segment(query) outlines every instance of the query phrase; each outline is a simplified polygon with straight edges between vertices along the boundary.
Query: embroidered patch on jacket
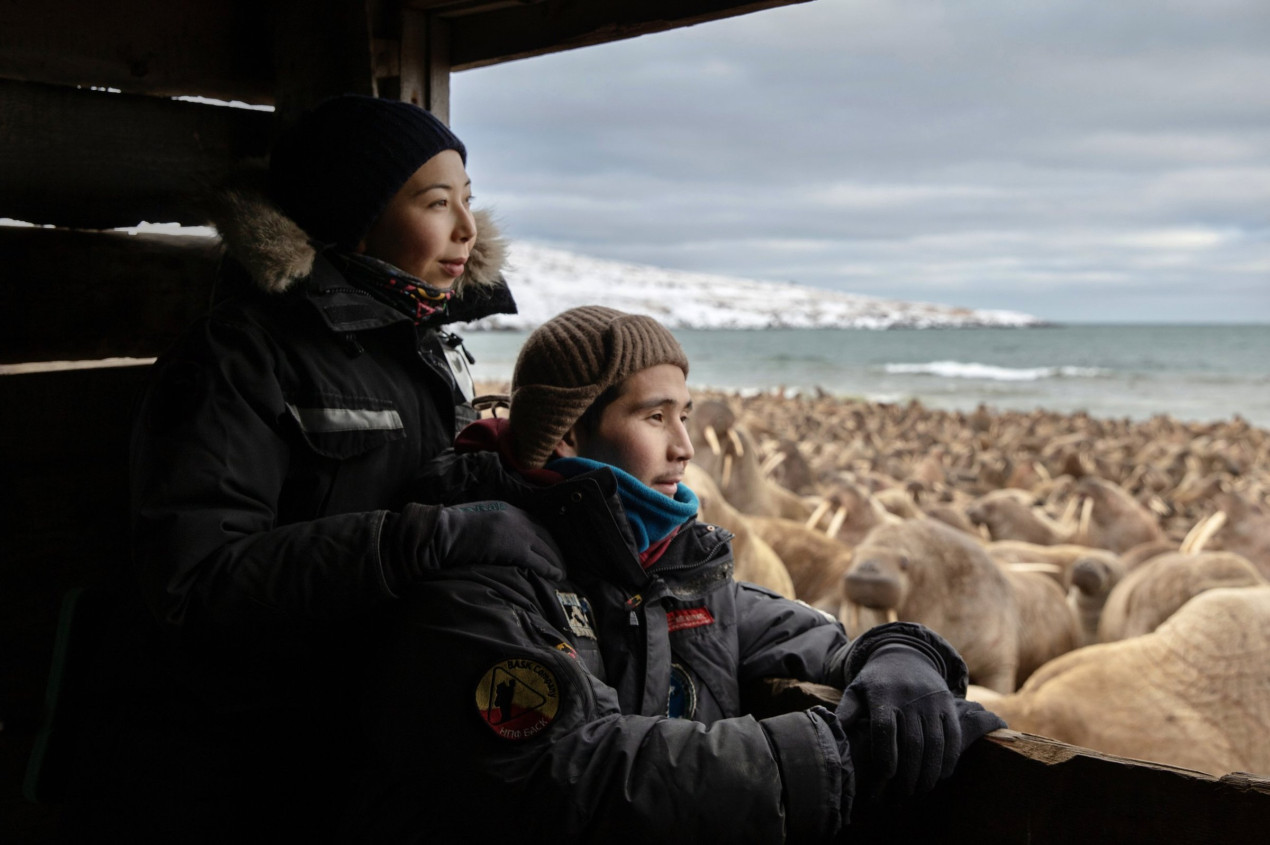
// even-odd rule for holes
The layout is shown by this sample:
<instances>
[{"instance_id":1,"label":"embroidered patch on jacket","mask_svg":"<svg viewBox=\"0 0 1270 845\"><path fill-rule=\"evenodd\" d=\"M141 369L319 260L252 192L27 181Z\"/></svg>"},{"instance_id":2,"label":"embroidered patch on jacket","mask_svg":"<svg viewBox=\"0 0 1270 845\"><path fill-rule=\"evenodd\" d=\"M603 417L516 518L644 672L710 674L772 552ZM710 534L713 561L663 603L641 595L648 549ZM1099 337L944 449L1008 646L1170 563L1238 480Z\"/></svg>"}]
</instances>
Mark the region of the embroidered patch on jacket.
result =
<instances>
[{"instance_id":1,"label":"embroidered patch on jacket","mask_svg":"<svg viewBox=\"0 0 1270 845\"><path fill-rule=\"evenodd\" d=\"M559 688L554 674L545 666L533 660L521 659L509 659L497 663L486 672L478 684L475 694L476 705L483 720L500 737L511 740L529 739L542 731L554 720L559 707Z\"/></svg>"},{"instance_id":2,"label":"embroidered patch on jacket","mask_svg":"<svg viewBox=\"0 0 1270 845\"><path fill-rule=\"evenodd\" d=\"M567 642L561 641L554 647L558 650L563 652L573 659L578 661L578 654L575 648Z\"/></svg>"},{"instance_id":3,"label":"embroidered patch on jacket","mask_svg":"<svg viewBox=\"0 0 1270 845\"><path fill-rule=\"evenodd\" d=\"M574 635L595 640L597 639L589 602L586 598L573 593L557 591L557 596L565 613L567 622Z\"/></svg>"},{"instance_id":4,"label":"embroidered patch on jacket","mask_svg":"<svg viewBox=\"0 0 1270 845\"><path fill-rule=\"evenodd\" d=\"M714 618L707 607L697 607L667 611L668 630L672 632L714 624Z\"/></svg>"},{"instance_id":5,"label":"embroidered patch on jacket","mask_svg":"<svg viewBox=\"0 0 1270 845\"><path fill-rule=\"evenodd\" d=\"M697 703L697 693L695 684L687 670L680 664L676 663L671 666L670 689L667 710L667 716L671 718L680 718L691 719L695 714Z\"/></svg>"}]
</instances>

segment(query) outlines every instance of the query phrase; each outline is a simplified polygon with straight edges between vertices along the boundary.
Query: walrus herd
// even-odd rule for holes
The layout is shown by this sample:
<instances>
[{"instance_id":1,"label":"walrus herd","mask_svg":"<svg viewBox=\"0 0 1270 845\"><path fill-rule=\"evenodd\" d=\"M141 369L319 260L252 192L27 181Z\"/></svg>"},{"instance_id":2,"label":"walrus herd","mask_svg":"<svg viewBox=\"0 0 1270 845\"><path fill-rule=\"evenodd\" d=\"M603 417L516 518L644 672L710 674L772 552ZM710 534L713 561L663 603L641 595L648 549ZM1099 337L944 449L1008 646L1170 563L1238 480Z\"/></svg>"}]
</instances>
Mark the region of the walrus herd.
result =
<instances>
[{"instance_id":1,"label":"walrus herd","mask_svg":"<svg viewBox=\"0 0 1270 845\"><path fill-rule=\"evenodd\" d=\"M1050 412L954 411L815 395L697 392L689 427L696 454L685 481L701 498L701 518L735 533L736 575L837 615L852 635L892 618L925 623L949 639L968 659L973 695L999 711L1012 728L1115 754L1222 774L1235 770L1270 774L1270 432L1239 419L1195 424L1159 415L1143 422Z\"/></svg>"},{"instance_id":2,"label":"walrus herd","mask_svg":"<svg viewBox=\"0 0 1270 845\"><path fill-rule=\"evenodd\" d=\"M1270 575L1270 433L1240 420L1188 424L1162 415L1142 422L1047 412L942 411L918 403L886 404L816 395L698 393L690 428L700 472L731 507L702 515L775 551L787 571L773 577L769 555L760 572L739 556L736 577L766 584L839 616L853 635L888 618L923 622L943 634L966 655L976 695L1001 710L1012 728L1106 751L1220 774L1235 770L1270 773L1270 744L1240 741L1250 735L1270 736L1270 661L1245 660L1248 647L1270 654L1270 605L1262 597ZM1204 610L1189 611L1192 599L1219 588L1248 590ZM1151 708L1140 702L1137 719L1123 701L1128 690L1154 690ZM1187 731L1161 731L1159 720L1190 725ZM1146 645L1158 629L1168 647ZM1203 641L1187 643L1188 631L1202 631ZM1231 649L1213 643L1226 635Z\"/></svg>"}]
</instances>

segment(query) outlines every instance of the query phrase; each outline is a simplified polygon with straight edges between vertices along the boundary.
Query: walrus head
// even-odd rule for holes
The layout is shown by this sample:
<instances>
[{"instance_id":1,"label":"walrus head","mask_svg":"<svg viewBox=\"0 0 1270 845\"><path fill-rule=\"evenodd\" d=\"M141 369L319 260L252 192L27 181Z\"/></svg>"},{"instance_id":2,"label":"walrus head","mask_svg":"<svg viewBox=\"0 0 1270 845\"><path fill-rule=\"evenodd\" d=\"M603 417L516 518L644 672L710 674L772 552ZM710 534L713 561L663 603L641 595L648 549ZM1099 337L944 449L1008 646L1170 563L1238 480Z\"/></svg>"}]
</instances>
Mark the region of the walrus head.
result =
<instances>
[{"instance_id":1,"label":"walrus head","mask_svg":"<svg viewBox=\"0 0 1270 845\"><path fill-rule=\"evenodd\" d=\"M844 577L844 586L847 597L856 604L875 609L887 609L898 608L903 602L907 589L907 578L904 574L910 565L906 555L879 551L856 559Z\"/></svg>"}]
</instances>

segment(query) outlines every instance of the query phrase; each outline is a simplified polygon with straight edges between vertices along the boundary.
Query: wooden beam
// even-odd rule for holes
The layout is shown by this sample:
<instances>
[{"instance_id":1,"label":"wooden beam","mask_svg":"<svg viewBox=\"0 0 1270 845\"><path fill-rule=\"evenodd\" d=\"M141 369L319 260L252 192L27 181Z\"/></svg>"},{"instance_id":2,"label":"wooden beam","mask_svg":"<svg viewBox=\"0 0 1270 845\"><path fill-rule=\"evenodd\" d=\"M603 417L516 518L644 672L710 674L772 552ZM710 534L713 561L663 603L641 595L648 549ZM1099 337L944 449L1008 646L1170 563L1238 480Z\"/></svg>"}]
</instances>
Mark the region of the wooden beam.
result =
<instances>
[{"instance_id":1,"label":"wooden beam","mask_svg":"<svg viewBox=\"0 0 1270 845\"><path fill-rule=\"evenodd\" d=\"M273 32L270 5L239 0L200 0L196 2L159 2L155 0L113 0L108 4L87 0L44 0L40 2L0 2L0 78L69 85L110 87L127 92L166 96L195 95L254 103L271 103L273 73L271 47Z\"/></svg>"},{"instance_id":2,"label":"wooden beam","mask_svg":"<svg viewBox=\"0 0 1270 845\"><path fill-rule=\"evenodd\" d=\"M1177 845L1262 841L1270 827L1270 776L1235 773L1221 778L1174 767L1121 758L1014 731L1000 729L971 746L960 758L956 772L927 795L901 805L857 803L851 822L837 841L854 845L918 842L934 845L1064 845L1077 842L1095 845L1166 843ZM833 708L840 694L830 687L787 680L768 680L764 691L755 683L743 690L757 719L818 705Z\"/></svg>"},{"instance_id":3,"label":"wooden beam","mask_svg":"<svg viewBox=\"0 0 1270 845\"><path fill-rule=\"evenodd\" d=\"M1035 736L1002 729L971 746L961 758L956 773L919 800L908 802L901 813L890 807L861 806L839 840L854 845L879 845L897 842L919 842L940 845L1064 845L1075 842L1102 845L1165 843L1172 845L1209 845L1215 842L1261 842L1270 826L1270 778L1237 774L1218 779L1198 772L1114 757Z\"/></svg>"},{"instance_id":4,"label":"wooden beam","mask_svg":"<svg viewBox=\"0 0 1270 845\"><path fill-rule=\"evenodd\" d=\"M444 19L411 9L403 9L400 60L400 99L425 108L445 122L449 122L450 101L449 23Z\"/></svg>"},{"instance_id":5,"label":"wooden beam","mask_svg":"<svg viewBox=\"0 0 1270 845\"><path fill-rule=\"evenodd\" d=\"M194 95L259 104L277 103L285 117L331 93L372 92L374 88L367 28L368 5L381 0L314 0L161 2L157 0L116 0L107 6L88 0L47 0L41 3L13 2L0 4L0 78L74 86L103 86L131 93L167 96ZM416 10L454 23L450 44L456 70L640 35L808 0L605 0L382 0L396 9Z\"/></svg>"},{"instance_id":6,"label":"wooden beam","mask_svg":"<svg viewBox=\"0 0 1270 845\"><path fill-rule=\"evenodd\" d=\"M196 200L243 160L267 154L272 116L266 112L48 85L0 80L0 216L36 223L79 228L108 228L130 226L144 221L200 224L205 220Z\"/></svg>"},{"instance_id":7,"label":"wooden beam","mask_svg":"<svg viewBox=\"0 0 1270 845\"><path fill-rule=\"evenodd\" d=\"M0 346L0 363L156 356L177 338L182 330L210 306L219 256L219 241L210 238L74 231L53 229L0 227Z\"/></svg>"},{"instance_id":8,"label":"wooden beam","mask_svg":"<svg viewBox=\"0 0 1270 845\"><path fill-rule=\"evenodd\" d=\"M305 109L328 97L344 94L375 95L375 48L371 27L371 10L366 0L278 0L274 55L276 70L274 90L278 116L278 128L288 125Z\"/></svg>"},{"instance_id":9,"label":"wooden beam","mask_svg":"<svg viewBox=\"0 0 1270 845\"><path fill-rule=\"evenodd\" d=\"M553 0L493 7L481 3L482 11L473 14L465 5L416 0L416 4L434 9L435 13L451 20L451 59L453 69L457 71L574 48L599 44L792 4L810 0L760 0L738 3L733 0L633 0L629 2L586 2L582 0Z\"/></svg>"}]
</instances>

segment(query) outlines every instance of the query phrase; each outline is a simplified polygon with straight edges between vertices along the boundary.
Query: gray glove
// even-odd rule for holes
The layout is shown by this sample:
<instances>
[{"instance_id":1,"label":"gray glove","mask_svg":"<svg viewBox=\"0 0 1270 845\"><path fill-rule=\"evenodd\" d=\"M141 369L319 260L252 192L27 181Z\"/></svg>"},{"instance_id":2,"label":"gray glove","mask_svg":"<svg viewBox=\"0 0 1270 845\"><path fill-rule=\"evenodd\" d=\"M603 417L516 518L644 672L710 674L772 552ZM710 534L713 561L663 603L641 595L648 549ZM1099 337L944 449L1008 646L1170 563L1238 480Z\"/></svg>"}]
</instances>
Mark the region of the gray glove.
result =
<instances>
[{"instance_id":1,"label":"gray glove","mask_svg":"<svg viewBox=\"0 0 1270 845\"><path fill-rule=\"evenodd\" d=\"M518 566L533 570L546 577L557 578L563 574L562 556L556 543L547 530L532 519L526 512L499 501L487 501L447 507L407 504L400 514L387 514L381 534L380 549L385 579L393 592L421 578L425 573L451 567L489 564Z\"/></svg>"}]
</instances>

